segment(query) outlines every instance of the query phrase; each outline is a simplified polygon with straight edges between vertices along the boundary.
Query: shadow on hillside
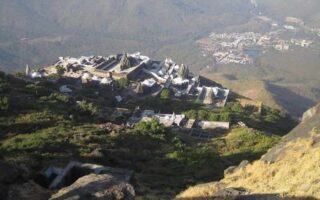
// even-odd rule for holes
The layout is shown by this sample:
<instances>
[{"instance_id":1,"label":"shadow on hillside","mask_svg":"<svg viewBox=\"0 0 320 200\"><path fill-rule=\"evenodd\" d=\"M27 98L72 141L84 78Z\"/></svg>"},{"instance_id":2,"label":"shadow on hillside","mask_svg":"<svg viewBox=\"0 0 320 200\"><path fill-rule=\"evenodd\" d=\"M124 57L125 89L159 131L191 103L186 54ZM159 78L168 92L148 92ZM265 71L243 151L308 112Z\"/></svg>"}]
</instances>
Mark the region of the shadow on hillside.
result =
<instances>
[{"instance_id":1,"label":"shadow on hillside","mask_svg":"<svg viewBox=\"0 0 320 200\"><path fill-rule=\"evenodd\" d=\"M178 198L178 200L225 200L229 199L238 200L316 200L318 199L310 196L308 196L286 197L280 197L279 194L253 194L251 195L232 196L220 197L202 197L184 198Z\"/></svg>"},{"instance_id":2,"label":"shadow on hillside","mask_svg":"<svg viewBox=\"0 0 320 200\"><path fill-rule=\"evenodd\" d=\"M297 94L289 89L284 87L273 84L269 82L267 84L268 88L273 94L276 101L281 105L290 113L295 117L301 117L304 112L308 109L316 104L316 102L310 99Z\"/></svg>"},{"instance_id":3,"label":"shadow on hillside","mask_svg":"<svg viewBox=\"0 0 320 200\"><path fill-rule=\"evenodd\" d=\"M0 125L0 139L1 139L5 138L9 133L10 135L10 137L20 134L26 134L34 132L39 130L44 129L51 127L52 127L52 123L50 121L48 122L30 123L19 123L3 125Z\"/></svg>"},{"instance_id":4,"label":"shadow on hillside","mask_svg":"<svg viewBox=\"0 0 320 200\"><path fill-rule=\"evenodd\" d=\"M222 87L222 85L214 81L203 76L200 76L200 85L203 86L213 86Z\"/></svg>"},{"instance_id":5,"label":"shadow on hillside","mask_svg":"<svg viewBox=\"0 0 320 200\"><path fill-rule=\"evenodd\" d=\"M234 166L238 166L242 161L247 160L251 162L252 161L254 161L260 159L263 154L267 152L253 152L253 151L251 152L236 153L229 155L221 157L226 160L228 162Z\"/></svg>"}]
</instances>

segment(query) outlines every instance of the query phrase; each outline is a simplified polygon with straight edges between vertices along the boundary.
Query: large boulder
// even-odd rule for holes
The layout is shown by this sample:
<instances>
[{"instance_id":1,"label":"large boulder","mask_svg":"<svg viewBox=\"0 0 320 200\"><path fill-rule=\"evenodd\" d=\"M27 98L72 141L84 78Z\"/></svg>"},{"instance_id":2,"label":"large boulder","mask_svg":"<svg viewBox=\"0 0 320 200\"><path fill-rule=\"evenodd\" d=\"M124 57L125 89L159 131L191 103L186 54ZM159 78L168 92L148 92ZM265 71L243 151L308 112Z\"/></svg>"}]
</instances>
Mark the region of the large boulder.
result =
<instances>
[{"instance_id":1,"label":"large boulder","mask_svg":"<svg viewBox=\"0 0 320 200\"><path fill-rule=\"evenodd\" d=\"M126 182L120 180L110 175L104 174L100 175L96 174L90 174L80 178L70 186L61 189L49 199L51 200L68 200L66 199L73 200L89 200L106 199L115 200L119 199L128 200L134 199L135 193L133 186Z\"/></svg>"}]
</instances>

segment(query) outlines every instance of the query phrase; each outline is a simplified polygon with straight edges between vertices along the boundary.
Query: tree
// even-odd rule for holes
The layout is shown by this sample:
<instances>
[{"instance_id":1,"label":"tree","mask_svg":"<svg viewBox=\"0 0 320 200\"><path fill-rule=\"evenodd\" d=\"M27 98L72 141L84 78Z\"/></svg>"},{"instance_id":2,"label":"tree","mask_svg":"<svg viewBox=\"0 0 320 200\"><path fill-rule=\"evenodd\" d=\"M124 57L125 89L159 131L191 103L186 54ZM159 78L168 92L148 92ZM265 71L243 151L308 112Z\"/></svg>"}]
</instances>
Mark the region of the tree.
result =
<instances>
[{"instance_id":1,"label":"tree","mask_svg":"<svg viewBox=\"0 0 320 200\"><path fill-rule=\"evenodd\" d=\"M129 80L126 78L122 78L117 81L118 85L122 88L124 88L128 86L129 86Z\"/></svg>"},{"instance_id":2,"label":"tree","mask_svg":"<svg viewBox=\"0 0 320 200\"><path fill-rule=\"evenodd\" d=\"M0 96L0 110L3 111L7 111L9 108L9 98L5 96Z\"/></svg>"},{"instance_id":3,"label":"tree","mask_svg":"<svg viewBox=\"0 0 320 200\"><path fill-rule=\"evenodd\" d=\"M66 71L65 70L62 66L57 65L59 66L56 66L57 74L62 74Z\"/></svg>"},{"instance_id":4,"label":"tree","mask_svg":"<svg viewBox=\"0 0 320 200\"><path fill-rule=\"evenodd\" d=\"M220 115L215 113L210 113L209 117L209 121L219 121L220 119Z\"/></svg>"},{"instance_id":5,"label":"tree","mask_svg":"<svg viewBox=\"0 0 320 200\"><path fill-rule=\"evenodd\" d=\"M145 121L140 122L137 124L136 124L134 129L135 131L136 132L143 135L148 135L152 137L160 139L164 139L165 133L165 127L157 121L154 119L152 120L147 122Z\"/></svg>"},{"instance_id":6,"label":"tree","mask_svg":"<svg viewBox=\"0 0 320 200\"><path fill-rule=\"evenodd\" d=\"M37 82L30 84L26 85L26 88L30 90L34 95L39 96L46 96L50 95L51 91L47 88L41 85L41 82L37 81L39 82Z\"/></svg>"},{"instance_id":7,"label":"tree","mask_svg":"<svg viewBox=\"0 0 320 200\"><path fill-rule=\"evenodd\" d=\"M80 111L85 114L95 115L99 113L99 110L97 106L92 103L86 102L88 101L82 100L84 101L80 101L78 105L79 105Z\"/></svg>"},{"instance_id":8,"label":"tree","mask_svg":"<svg viewBox=\"0 0 320 200\"><path fill-rule=\"evenodd\" d=\"M188 118L193 119L197 119L198 115L197 111L195 110L190 110L184 113Z\"/></svg>"},{"instance_id":9,"label":"tree","mask_svg":"<svg viewBox=\"0 0 320 200\"><path fill-rule=\"evenodd\" d=\"M0 79L0 93L4 93L8 91L10 91L10 87L8 83L4 82L3 83Z\"/></svg>"},{"instance_id":10,"label":"tree","mask_svg":"<svg viewBox=\"0 0 320 200\"><path fill-rule=\"evenodd\" d=\"M7 77L6 76L5 72L1 71L0 72L0 79L3 80Z\"/></svg>"},{"instance_id":11,"label":"tree","mask_svg":"<svg viewBox=\"0 0 320 200\"><path fill-rule=\"evenodd\" d=\"M170 90L168 89L163 89L163 91L162 91L160 96L162 100L163 99L170 99Z\"/></svg>"},{"instance_id":12,"label":"tree","mask_svg":"<svg viewBox=\"0 0 320 200\"><path fill-rule=\"evenodd\" d=\"M61 94L55 92L55 93L50 94L50 97L49 95L48 99L53 100L60 101L58 102L66 103L66 104L70 102L70 97L65 95Z\"/></svg>"},{"instance_id":13,"label":"tree","mask_svg":"<svg viewBox=\"0 0 320 200\"><path fill-rule=\"evenodd\" d=\"M265 110L264 117L266 121L271 123L275 123L279 122L282 117L281 115L281 111L277 109L267 108L263 109Z\"/></svg>"},{"instance_id":14,"label":"tree","mask_svg":"<svg viewBox=\"0 0 320 200\"><path fill-rule=\"evenodd\" d=\"M231 105L231 109L233 112L242 113L244 112L244 108L242 106L239 102L237 102Z\"/></svg>"},{"instance_id":15,"label":"tree","mask_svg":"<svg viewBox=\"0 0 320 200\"><path fill-rule=\"evenodd\" d=\"M224 122L230 121L230 117L229 113L221 113L219 121L220 120L221 121L226 121Z\"/></svg>"},{"instance_id":16,"label":"tree","mask_svg":"<svg viewBox=\"0 0 320 200\"><path fill-rule=\"evenodd\" d=\"M201 120L207 120L208 118L208 112L205 110L202 110L198 111L198 118Z\"/></svg>"},{"instance_id":17,"label":"tree","mask_svg":"<svg viewBox=\"0 0 320 200\"><path fill-rule=\"evenodd\" d=\"M25 74L21 72L17 72L16 74L15 72L15 76L21 78L25 77Z\"/></svg>"}]
</instances>

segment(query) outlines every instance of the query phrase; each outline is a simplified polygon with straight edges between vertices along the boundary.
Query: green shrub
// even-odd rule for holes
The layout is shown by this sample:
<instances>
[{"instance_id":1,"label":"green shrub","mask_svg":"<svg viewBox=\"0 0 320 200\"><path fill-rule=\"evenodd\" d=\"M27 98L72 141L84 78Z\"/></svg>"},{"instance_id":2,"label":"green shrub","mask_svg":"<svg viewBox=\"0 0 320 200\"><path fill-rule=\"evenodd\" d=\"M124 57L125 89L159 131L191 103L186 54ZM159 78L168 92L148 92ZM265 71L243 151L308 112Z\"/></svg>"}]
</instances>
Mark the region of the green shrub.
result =
<instances>
[{"instance_id":1,"label":"green shrub","mask_svg":"<svg viewBox=\"0 0 320 200\"><path fill-rule=\"evenodd\" d=\"M160 96L162 100L163 99L170 99L170 90L168 89L163 89L163 91L162 91Z\"/></svg>"},{"instance_id":2,"label":"green shrub","mask_svg":"<svg viewBox=\"0 0 320 200\"><path fill-rule=\"evenodd\" d=\"M221 113L219 119L219 121L226 121L224 122L230 121L230 114L228 113Z\"/></svg>"},{"instance_id":3,"label":"green shrub","mask_svg":"<svg viewBox=\"0 0 320 200\"><path fill-rule=\"evenodd\" d=\"M228 112L224 111L219 112L215 111L205 110L190 110L186 112L183 113L185 114L187 118L192 119L194 119L206 121L230 121L231 119L230 115Z\"/></svg>"},{"instance_id":4,"label":"green shrub","mask_svg":"<svg viewBox=\"0 0 320 200\"><path fill-rule=\"evenodd\" d=\"M36 83L26 85L26 88L32 93L37 96L48 96L51 92L52 91L47 88L48 87L42 86L40 81L39 81L35 82Z\"/></svg>"},{"instance_id":5,"label":"green shrub","mask_svg":"<svg viewBox=\"0 0 320 200\"><path fill-rule=\"evenodd\" d=\"M25 73L21 72L17 72L16 74L15 72L15 76L21 78L25 77L26 76Z\"/></svg>"},{"instance_id":6,"label":"green shrub","mask_svg":"<svg viewBox=\"0 0 320 200\"><path fill-rule=\"evenodd\" d=\"M231 111L238 113L242 113L245 112L244 108L242 106L239 102L236 102L232 104L231 107Z\"/></svg>"},{"instance_id":7,"label":"green shrub","mask_svg":"<svg viewBox=\"0 0 320 200\"><path fill-rule=\"evenodd\" d=\"M230 112L237 113L241 113L245 112L244 108L242 106L239 102L231 102L227 104L221 111L222 112Z\"/></svg>"},{"instance_id":8,"label":"green shrub","mask_svg":"<svg viewBox=\"0 0 320 200\"><path fill-rule=\"evenodd\" d=\"M99 112L99 108L95 105L92 103L88 102L84 100L78 103L78 107L81 113L86 114L93 115L97 115Z\"/></svg>"},{"instance_id":9,"label":"green shrub","mask_svg":"<svg viewBox=\"0 0 320 200\"><path fill-rule=\"evenodd\" d=\"M263 114L264 118L267 122L274 123L275 123L279 122L282 117L283 117L280 110L274 109L267 107L266 106L263 110Z\"/></svg>"},{"instance_id":10,"label":"green shrub","mask_svg":"<svg viewBox=\"0 0 320 200\"><path fill-rule=\"evenodd\" d=\"M53 94L49 94L51 95L47 97L44 99L50 100L54 100L58 101L62 103L68 103L70 102L70 98L69 96L58 93L51 93Z\"/></svg>"},{"instance_id":11,"label":"green shrub","mask_svg":"<svg viewBox=\"0 0 320 200\"><path fill-rule=\"evenodd\" d=\"M64 73L65 71L65 69L61 66L56 66L57 74L61 74L60 75Z\"/></svg>"},{"instance_id":12,"label":"green shrub","mask_svg":"<svg viewBox=\"0 0 320 200\"><path fill-rule=\"evenodd\" d=\"M56 80L62 77L60 74L51 74L46 77L49 79L51 79Z\"/></svg>"},{"instance_id":13,"label":"green shrub","mask_svg":"<svg viewBox=\"0 0 320 200\"><path fill-rule=\"evenodd\" d=\"M6 77L6 76L5 72L1 71L0 72L0 80L4 80Z\"/></svg>"},{"instance_id":14,"label":"green shrub","mask_svg":"<svg viewBox=\"0 0 320 200\"><path fill-rule=\"evenodd\" d=\"M212 113L210 113L209 117L209 121L219 121L220 119L220 114Z\"/></svg>"},{"instance_id":15,"label":"green shrub","mask_svg":"<svg viewBox=\"0 0 320 200\"><path fill-rule=\"evenodd\" d=\"M190 110L186 112L183 113L187 116L185 117L188 117L190 119L197 119L198 118L198 114L196 110Z\"/></svg>"},{"instance_id":16,"label":"green shrub","mask_svg":"<svg viewBox=\"0 0 320 200\"><path fill-rule=\"evenodd\" d=\"M5 96L0 96L0 110L2 111L6 111L9 109L10 101L9 103L9 98Z\"/></svg>"},{"instance_id":17,"label":"green shrub","mask_svg":"<svg viewBox=\"0 0 320 200\"><path fill-rule=\"evenodd\" d=\"M119 87L124 88L128 86L129 86L129 80L126 78L122 78L118 80L117 79L117 84L118 82Z\"/></svg>"},{"instance_id":18,"label":"green shrub","mask_svg":"<svg viewBox=\"0 0 320 200\"><path fill-rule=\"evenodd\" d=\"M277 143L280 139L280 137L278 136L267 134L263 132L252 129L246 128L239 128L231 131L224 140L224 144L223 148L224 154L228 154L253 153L264 153L270 148Z\"/></svg>"},{"instance_id":19,"label":"green shrub","mask_svg":"<svg viewBox=\"0 0 320 200\"><path fill-rule=\"evenodd\" d=\"M165 135L165 127L157 121L153 119L153 120L147 122L145 121L139 122L139 123L135 125L134 130L136 133L144 135L148 135L156 138L163 139L164 139Z\"/></svg>"},{"instance_id":20,"label":"green shrub","mask_svg":"<svg viewBox=\"0 0 320 200\"><path fill-rule=\"evenodd\" d=\"M5 82L1 82L1 79L0 82L0 93L4 93L10 91L10 87L8 83Z\"/></svg>"},{"instance_id":21,"label":"green shrub","mask_svg":"<svg viewBox=\"0 0 320 200\"><path fill-rule=\"evenodd\" d=\"M199 110L197 115L199 120L207 120L208 118L208 111L204 110Z\"/></svg>"}]
</instances>

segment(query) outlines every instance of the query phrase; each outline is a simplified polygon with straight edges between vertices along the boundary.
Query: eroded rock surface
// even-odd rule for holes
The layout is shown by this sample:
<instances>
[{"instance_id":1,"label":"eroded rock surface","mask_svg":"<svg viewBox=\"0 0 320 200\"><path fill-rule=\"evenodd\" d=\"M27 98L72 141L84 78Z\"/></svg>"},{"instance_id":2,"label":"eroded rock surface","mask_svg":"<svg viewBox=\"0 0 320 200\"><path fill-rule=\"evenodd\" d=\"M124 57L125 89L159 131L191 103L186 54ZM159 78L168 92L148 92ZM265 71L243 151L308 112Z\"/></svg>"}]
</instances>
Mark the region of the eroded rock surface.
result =
<instances>
[{"instance_id":1,"label":"eroded rock surface","mask_svg":"<svg viewBox=\"0 0 320 200\"><path fill-rule=\"evenodd\" d=\"M67 200L65 199L74 200L91 200L102 199L119 200L117 199L129 200L134 199L135 193L133 186L126 182L121 181L110 175L105 174L99 175L95 174L91 174L80 178L70 186L61 189L49 199L51 200Z\"/></svg>"}]
</instances>

